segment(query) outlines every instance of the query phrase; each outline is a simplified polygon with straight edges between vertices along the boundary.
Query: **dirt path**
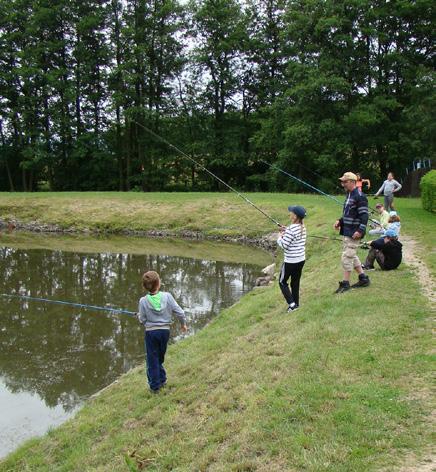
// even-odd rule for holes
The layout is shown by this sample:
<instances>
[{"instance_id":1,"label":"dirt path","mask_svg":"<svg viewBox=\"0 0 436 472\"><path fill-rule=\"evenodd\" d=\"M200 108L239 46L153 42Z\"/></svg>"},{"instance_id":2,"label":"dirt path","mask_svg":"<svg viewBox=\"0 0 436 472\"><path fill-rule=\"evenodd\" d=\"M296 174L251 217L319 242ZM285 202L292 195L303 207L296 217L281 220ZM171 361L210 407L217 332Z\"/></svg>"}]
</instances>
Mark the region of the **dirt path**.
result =
<instances>
[{"instance_id":1,"label":"dirt path","mask_svg":"<svg viewBox=\"0 0 436 472\"><path fill-rule=\"evenodd\" d=\"M403 254L404 262L412 268L416 274L423 293L429 300L433 309L436 308L436 282L433 278L426 264L419 258L418 242L408 236L401 236L401 241L403 244Z\"/></svg>"},{"instance_id":2,"label":"dirt path","mask_svg":"<svg viewBox=\"0 0 436 472\"><path fill-rule=\"evenodd\" d=\"M403 246L403 257L406 264L411 267L417 277L423 293L428 298L433 312L436 307L436 293L435 289L436 283L431 274L427 266L419 256L419 243L410 237L402 235L401 239ZM398 472L436 472L436 456L435 451L429 451L423 455L423 459L419 460L413 455L406 458L403 464L398 470ZM435 420L434 413L429 415L429 427L433 427Z\"/></svg>"}]
</instances>

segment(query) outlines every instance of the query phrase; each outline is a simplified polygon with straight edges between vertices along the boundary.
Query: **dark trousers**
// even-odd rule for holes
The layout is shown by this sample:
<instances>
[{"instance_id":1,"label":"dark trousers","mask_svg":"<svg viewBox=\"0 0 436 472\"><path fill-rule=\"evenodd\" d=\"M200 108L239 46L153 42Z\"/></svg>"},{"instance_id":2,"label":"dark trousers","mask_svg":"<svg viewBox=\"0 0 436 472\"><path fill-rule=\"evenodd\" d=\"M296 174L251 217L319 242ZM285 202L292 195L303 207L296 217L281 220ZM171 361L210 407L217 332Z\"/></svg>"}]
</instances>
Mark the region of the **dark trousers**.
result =
<instances>
[{"instance_id":1,"label":"dark trousers","mask_svg":"<svg viewBox=\"0 0 436 472\"><path fill-rule=\"evenodd\" d=\"M297 263L288 263L284 262L281 269L279 280L279 284L280 288L287 303L290 304L294 302L299 306L299 292L300 282L302 271L305 261ZM289 289L288 280L290 278L290 283L291 289Z\"/></svg>"},{"instance_id":2,"label":"dark trousers","mask_svg":"<svg viewBox=\"0 0 436 472\"><path fill-rule=\"evenodd\" d=\"M365 266L368 267L373 267L375 259L378 263L379 264L381 269L384 270L385 268L385 257L383 253L379 250L372 248L371 247L368 254L365 262Z\"/></svg>"},{"instance_id":3,"label":"dark trousers","mask_svg":"<svg viewBox=\"0 0 436 472\"><path fill-rule=\"evenodd\" d=\"M164 359L170 334L170 330L166 329L158 329L158 330L145 331L145 347L146 353L147 375L150 389L157 390L166 382L166 373L163 367Z\"/></svg>"}]
</instances>

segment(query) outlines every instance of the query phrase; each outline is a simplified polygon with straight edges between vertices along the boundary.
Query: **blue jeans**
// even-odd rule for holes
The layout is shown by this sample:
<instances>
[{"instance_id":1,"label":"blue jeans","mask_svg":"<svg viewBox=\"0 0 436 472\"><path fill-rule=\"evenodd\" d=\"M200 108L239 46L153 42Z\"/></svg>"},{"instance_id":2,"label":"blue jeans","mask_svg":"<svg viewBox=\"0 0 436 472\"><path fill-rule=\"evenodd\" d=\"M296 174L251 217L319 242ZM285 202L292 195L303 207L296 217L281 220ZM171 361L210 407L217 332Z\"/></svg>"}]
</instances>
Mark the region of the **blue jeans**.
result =
<instances>
[{"instance_id":1,"label":"blue jeans","mask_svg":"<svg viewBox=\"0 0 436 472\"><path fill-rule=\"evenodd\" d=\"M157 329L159 330L145 331L145 348L146 354L147 374L149 385L151 390L158 390L166 381L166 373L163 367L164 359L170 334L170 330L166 329Z\"/></svg>"}]
</instances>

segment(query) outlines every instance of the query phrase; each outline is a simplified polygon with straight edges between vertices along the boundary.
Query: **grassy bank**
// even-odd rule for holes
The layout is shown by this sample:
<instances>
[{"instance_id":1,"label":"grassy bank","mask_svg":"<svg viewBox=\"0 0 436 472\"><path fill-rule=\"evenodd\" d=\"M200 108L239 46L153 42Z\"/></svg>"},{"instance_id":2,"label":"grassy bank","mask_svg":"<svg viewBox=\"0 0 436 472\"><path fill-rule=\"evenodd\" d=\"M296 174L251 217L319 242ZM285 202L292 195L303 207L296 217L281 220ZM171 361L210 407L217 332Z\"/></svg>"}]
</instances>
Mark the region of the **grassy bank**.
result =
<instances>
[{"instance_id":1,"label":"grassy bank","mask_svg":"<svg viewBox=\"0 0 436 472\"><path fill-rule=\"evenodd\" d=\"M170 347L166 363L169 375L169 386L158 395L149 395L142 367L132 371L119 382L88 403L73 419L43 438L30 441L0 464L0 470L94 471L146 470L155 471L352 471L393 470L403 462L414 463L425 457L432 442L429 414L432 408L431 387L432 358L431 349L430 308L413 275L406 266L389 273L376 272L371 275L372 287L336 296L332 294L340 277L339 254L341 244L311 239L302 284L302 309L288 316L277 286L254 290L195 336ZM262 234L271 230L269 223L231 195L203 195L198 203L194 194L161 196L164 213L176 230L179 215L189 215L195 205L205 218L193 211L192 219L207 232L226 231L235 234ZM257 194L249 197L282 221L286 221L286 205L298 201L309 209L308 229L314 234L331 234L331 224L340 208L319 197ZM138 220L127 215L129 206L152 205L152 196L93 195L83 197L90 212L92 200L99 213L106 200L118 199L124 210L113 217L133 222ZM426 239L432 232L432 220L423 220L411 206L404 227L425 246L435 244ZM8 213L22 219L21 209L27 206L16 197L14 206L1 195L2 218ZM53 198L53 212L65 196L44 196L44 205ZM151 228L152 222L145 218L141 224ZM158 222L158 210L151 220Z\"/></svg>"},{"instance_id":2,"label":"grassy bank","mask_svg":"<svg viewBox=\"0 0 436 472\"><path fill-rule=\"evenodd\" d=\"M141 231L156 230L172 230L176 232L189 231L200 231L205 234L258 236L275 228L270 221L233 193L101 193L97 192L77 193L18 193L14 194L4 193L0 194L0 219L16 219L27 222L35 221L54 224L64 228L118 231L129 229ZM297 199L307 207L314 219L322 215L317 211L323 207L333 214L340 212L340 208L333 203L324 204L326 198L314 196L278 194L247 194L252 201L278 220L287 220L286 211L287 206Z\"/></svg>"},{"instance_id":3,"label":"grassy bank","mask_svg":"<svg viewBox=\"0 0 436 472\"><path fill-rule=\"evenodd\" d=\"M273 231L274 225L257 211L233 193L158 193L76 192L48 193L0 193L0 221L17 220L27 223L53 224L65 229L118 232L129 230L138 231L167 230L177 235L187 231L198 231L206 235L255 237ZM287 219L286 207L290 204L302 203L307 209L309 214L308 223L312 234L325 235L336 235L331 228L332 223L341 213L341 207L323 196L298 194L247 193L248 198L277 220L286 223ZM420 243L426 253L426 259L433 273L436 273L436 259L434 225L435 215L423 210L419 199L395 199L402 219L403 231L411 233ZM369 204L374 206L377 201L369 197Z\"/></svg>"}]
</instances>

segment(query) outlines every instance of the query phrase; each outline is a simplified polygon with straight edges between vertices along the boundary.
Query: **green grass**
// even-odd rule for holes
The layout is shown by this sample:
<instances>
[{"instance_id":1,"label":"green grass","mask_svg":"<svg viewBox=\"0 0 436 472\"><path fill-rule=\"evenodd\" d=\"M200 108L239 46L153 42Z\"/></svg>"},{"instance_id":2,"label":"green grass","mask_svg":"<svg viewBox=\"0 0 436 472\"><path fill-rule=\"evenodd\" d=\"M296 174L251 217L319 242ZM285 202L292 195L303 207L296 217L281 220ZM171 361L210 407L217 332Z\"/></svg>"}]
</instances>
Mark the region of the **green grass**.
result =
<instances>
[{"instance_id":1,"label":"green grass","mask_svg":"<svg viewBox=\"0 0 436 472\"><path fill-rule=\"evenodd\" d=\"M86 229L119 232L127 229L140 231L159 230L168 230L177 233L184 231L199 231L208 235L230 236L234 235L257 236L274 230L274 224L233 193L123 193L99 192L73 193L0 193L0 218L4 220L15 219L25 222L36 222L56 224L63 228ZM279 221L288 222L287 206L297 201L306 206L311 216L312 221L317 220L321 230L332 226L323 212L328 211L328 218L335 218L341 211L339 206L319 196L258 193L247 195L253 202Z\"/></svg>"},{"instance_id":2,"label":"green grass","mask_svg":"<svg viewBox=\"0 0 436 472\"><path fill-rule=\"evenodd\" d=\"M423 258L434 276L436 272L436 213L432 213L423 209L421 203L420 199L395 199L401 219L403 233L413 236L419 242L422 248Z\"/></svg>"},{"instance_id":3,"label":"green grass","mask_svg":"<svg viewBox=\"0 0 436 472\"><path fill-rule=\"evenodd\" d=\"M88 403L74 418L42 438L28 442L0 464L0 471L110 471L137 470L160 471L360 471L393 470L409 457L424 458L434 440L428 414L435 405L430 392L433 367L430 307L420 291L412 272L404 265L394 272L373 272L371 287L336 296L332 294L340 277L340 243L311 239L302 281L302 309L289 316L277 285L253 291L223 313L198 334L170 347L166 362L169 386L157 396L148 393L143 367L131 371L119 382ZM332 234L331 224L338 212L335 205L317 197L261 194L249 197L285 222L287 204L299 201L309 209L308 228L313 233ZM220 225L234 226L235 212L252 212L244 206L239 206L230 195L202 195L202 211L215 218L212 202L221 209ZM241 233L254 226L261 233L272 229L259 215L250 213L252 226L235 225ZM196 203L192 195L172 196L180 212ZM421 218L422 234L430 235L432 221ZM414 226L407 228L410 235L421 239ZM164 195L165 205L172 206L171 195ZM407 208L399 206L405 221ZM152 196L137 200L150 203ZM229 221L223 208L229 206ZM205 227L210 228L215 222L209 221Z\"/></svg>"}]
</instances>

